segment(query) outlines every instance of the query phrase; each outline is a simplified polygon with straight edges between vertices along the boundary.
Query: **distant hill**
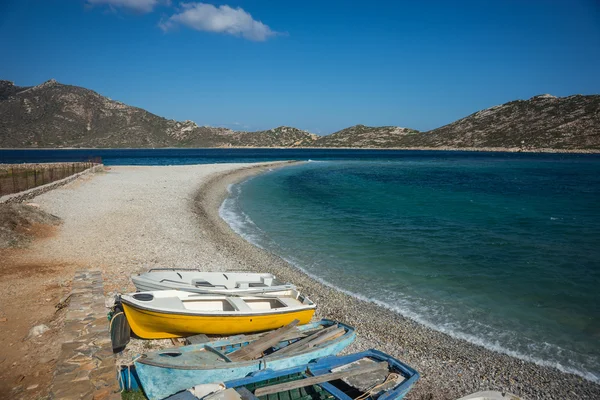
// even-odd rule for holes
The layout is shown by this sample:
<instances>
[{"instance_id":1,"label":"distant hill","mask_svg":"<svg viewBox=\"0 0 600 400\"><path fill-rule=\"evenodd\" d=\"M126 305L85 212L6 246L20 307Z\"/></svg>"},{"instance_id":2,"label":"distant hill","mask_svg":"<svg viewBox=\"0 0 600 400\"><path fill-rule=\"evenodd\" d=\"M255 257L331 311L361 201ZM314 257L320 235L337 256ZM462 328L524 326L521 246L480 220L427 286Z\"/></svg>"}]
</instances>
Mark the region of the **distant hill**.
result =
<instances>
[{"instance_id":1,"label":"distant hill","mask_svg":"<svg viewBox=\"0 0 600 400\"><path fill-rule=\"evenodd\" d=\"M270 130L250 132L234 132L231 137L232 143L236 142L239 147L308 147L312 146L319 136L293 127L281 126Z\"/></svg>"},{"instance_id":2,"label":"distant hill","mask_svg":"<svg viewBox=\"0 0 600 400\"><path fill-rule=\"evenodd\" d=\"M600 150L600 95L577 95L561 98L548 95L540 95L527 100L514 101L480 111L457 121L434 130L410 137L406 137L403 144L408 147L491 148L505 148L531 150L546 148L550 149L573 150L577 149Z\"/></svg>"},{"instance_id":3,"label":"distant hill","mask_svg":"<svg viewBox=\"0 0 600 400\"><path fill-rule=\"evenodd\" d=\"M384 148L401 147L405 136L420 133L417 130L392 126L374 127L370 127L362 125L356 125L320 138L312 145L315 147L344 147L348 148L352 147L367 148Z\"/></svg>"},{"instance_id":4,"label":"distant hill","mask_svg":"<svg viewBox=\"0 0 600 400\"><path fill-rule=\"evenodd\" d=\"M314 135L294 128L283 127L261 132L235 132L226 128L201 127L190 121L180 122L163 118L136 107L129 106L101 95L91 90L80 87L60 84L53 79L40 85L26 88L16 86L10 81L0 81L0 147L142 147L242 147L249 146L272 147L289 147L314 141Z\"/></svg>"},{"instance_id":5,"label":"distant hill","mask_svg":"<svg viewBox=\"0 0 600 400\"><path fill-rule=\"evenodd\" d=\"M538 150L543 149L568 150L600 150L600 95L577 95L560 98L549 95L540 95L527 100L518 100L483 110L445 126L426 132L420 132L408 128L388 127L368 127L361 125L351 127L321 138L314 143L315 147L355 147L390 148L470 149Z\"/></svg>"},{"instance_id":6,"label":"distant hill","mask_svg":"<svg viewBox=\"0 0 600 400\"><path fill-rule=\"evenodd\" d=\"M107 148L132 147L140 148L165 147L292 147L355 148L418 148L447 149L538 150L543 149L600 151L600 95L577 95L560 98L549 95L536 96L528 100L518 100L483 110L445 126L426 132L393 126L373 127L358 125L321 137L300 129L284 126L264 131L248 132L198 125L191 121L168 120L136 107L129 106L82 87L61 84L53 80L31 87L19 87L8 81L0 81L0 147L103 147Z\"/></svg>"}]
</instances>

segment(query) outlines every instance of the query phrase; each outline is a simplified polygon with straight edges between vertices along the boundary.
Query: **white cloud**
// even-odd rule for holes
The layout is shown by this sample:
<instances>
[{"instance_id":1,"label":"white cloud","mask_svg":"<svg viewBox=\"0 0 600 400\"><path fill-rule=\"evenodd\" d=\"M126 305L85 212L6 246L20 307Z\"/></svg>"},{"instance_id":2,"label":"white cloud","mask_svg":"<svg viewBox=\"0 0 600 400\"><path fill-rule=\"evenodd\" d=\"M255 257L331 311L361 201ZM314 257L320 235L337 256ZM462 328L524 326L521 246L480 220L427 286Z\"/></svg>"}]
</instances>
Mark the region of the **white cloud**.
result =
<instances>
[{"instance_id":1,"label":"white cloud","mask_svg":"<svg viewBox=\"0 0 600 400\"><path fill-rule=\"evenodd\" d=\"M218 8L213 5L204 3L182 3L181 8L179 13L173 15L165 21L159 23L160 28L167 31L178 25L183 25L196 30L228 34L237 36L241 36L247 39L255 41L264 41L270 37L278 34L261 22L256 20L247 12L240 8L232 8L227 5L218 6Z\"/></svg>"},{"instance_id":2,"label":"white cloud","mask_svg":"<svg viewBox=\"0 0 600 400\"><path fill-rule=\"evenodd\" d=\"M160 0L87 0L86 3L93 6L96 5L106 5L112 8L123 8L131 10L135 12L143 13L147 13L152 11L159 4L165 2ZM170 0L166 2L170 4Z\"/></svg>"}]
</instances>

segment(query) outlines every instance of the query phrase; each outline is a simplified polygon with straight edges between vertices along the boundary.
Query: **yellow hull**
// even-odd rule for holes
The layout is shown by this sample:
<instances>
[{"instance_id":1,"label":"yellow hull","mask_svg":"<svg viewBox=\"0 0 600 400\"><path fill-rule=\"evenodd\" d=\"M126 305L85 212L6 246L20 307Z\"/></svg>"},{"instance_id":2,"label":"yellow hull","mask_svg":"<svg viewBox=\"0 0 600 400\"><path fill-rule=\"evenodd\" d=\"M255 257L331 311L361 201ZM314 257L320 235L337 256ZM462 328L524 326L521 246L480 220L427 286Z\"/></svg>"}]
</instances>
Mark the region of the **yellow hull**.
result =
<instances>
[{"instance_id":1,"label":"yellow hull","mask_svg":"<svg viewBox=\"0 0 600 400\"><path fill-rule=\"evenodd\" d=\"M163 313L141 309L122 303L128 322L134 334L143 339L158 339L182 337L198 334L230 335L265 331L282 327L297 319L303 324L309 323L315 311L314 308L285 313L239 316L229 315L219 316L202 316L179 314Z\"/></svg>"}]
</instances>

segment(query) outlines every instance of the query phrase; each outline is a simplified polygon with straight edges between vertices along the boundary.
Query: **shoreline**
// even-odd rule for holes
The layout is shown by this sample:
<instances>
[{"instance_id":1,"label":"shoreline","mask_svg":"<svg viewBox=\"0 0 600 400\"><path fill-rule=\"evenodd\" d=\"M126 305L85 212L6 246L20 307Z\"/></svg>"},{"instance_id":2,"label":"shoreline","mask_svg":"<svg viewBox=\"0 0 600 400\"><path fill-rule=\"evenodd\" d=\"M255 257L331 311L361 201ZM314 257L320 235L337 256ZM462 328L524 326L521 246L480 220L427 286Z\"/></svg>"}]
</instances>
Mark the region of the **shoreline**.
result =
<instances>
[{"instance_id":1,"label":"shoreline","mask_svg":"<svg viewBox=\"0 0 600 400\"><path fill-rule=\"evenodd\" d=\"M463 148L443 147L388 147L384 148L380 147L251 147L177 147L143 148L130 147L116 148L74 147L42 147L0 148L0 151L31 150L137 150L185 150L242 149L267 150L357 150L380 151L430 151L473 152L508 153L541 154L600 154L600 149L578 149L532 148L508 147L467 147Z\"/></svg>"},{"instance_id":2,"label":"shoreline","mask_svg":"<svg viewBox=\"0 0 600 400\"><path fill-rule=\"evenodd\" d=\"M435 399L440 398L455 399L470 393L483 390L507 391L531 399L567 399L600 398L600 385L576 375L500 353L432 329L383 306L342 292L317 280L275 255L252 244L236 233L220 216L219 210L223 202L229 195L228 186L242 181L267 170L297 164L292 162L278 162L268 165L252 165L231 171L211 175L196 191L194 208L201 231L206 232L206 239L225 252L239 269L273 273L281 280L294 283L318 305L315 317L340 320L357 328L358 336L356 342L348 350L353 352L375 347L400 358L421 373L421 378L406 399Z\"/></svg>"}]
</instances>

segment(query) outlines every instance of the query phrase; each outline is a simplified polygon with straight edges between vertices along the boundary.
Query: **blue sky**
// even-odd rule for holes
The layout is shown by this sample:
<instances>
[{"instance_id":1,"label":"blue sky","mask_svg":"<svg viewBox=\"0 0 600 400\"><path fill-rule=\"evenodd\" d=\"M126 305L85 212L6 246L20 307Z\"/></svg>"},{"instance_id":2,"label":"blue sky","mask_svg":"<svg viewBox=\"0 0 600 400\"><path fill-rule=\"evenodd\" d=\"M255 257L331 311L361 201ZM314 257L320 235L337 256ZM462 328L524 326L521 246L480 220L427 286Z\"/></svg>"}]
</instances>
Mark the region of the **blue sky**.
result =
<instances>
[{"instance_id":1,"label":"blue sky","mask_svg":"<svg viewBox=\"0 0 600 400\"><path fill-rule=\"evenodd\" d=\"M223 126L254 131L286 124L324 135L358 123L368 125L397 125L426 131L451 122L483 108L544 93L560 96L600 93L600 2L595 0L411 1L281 1L237 0L183 3L161 0L1 0L0 5L0 79L12 80L19 86L35 85L52 78L64 83L87 87L107 96L175 120L191 119L202 125Z\"/></svg>"}]
</instances>

